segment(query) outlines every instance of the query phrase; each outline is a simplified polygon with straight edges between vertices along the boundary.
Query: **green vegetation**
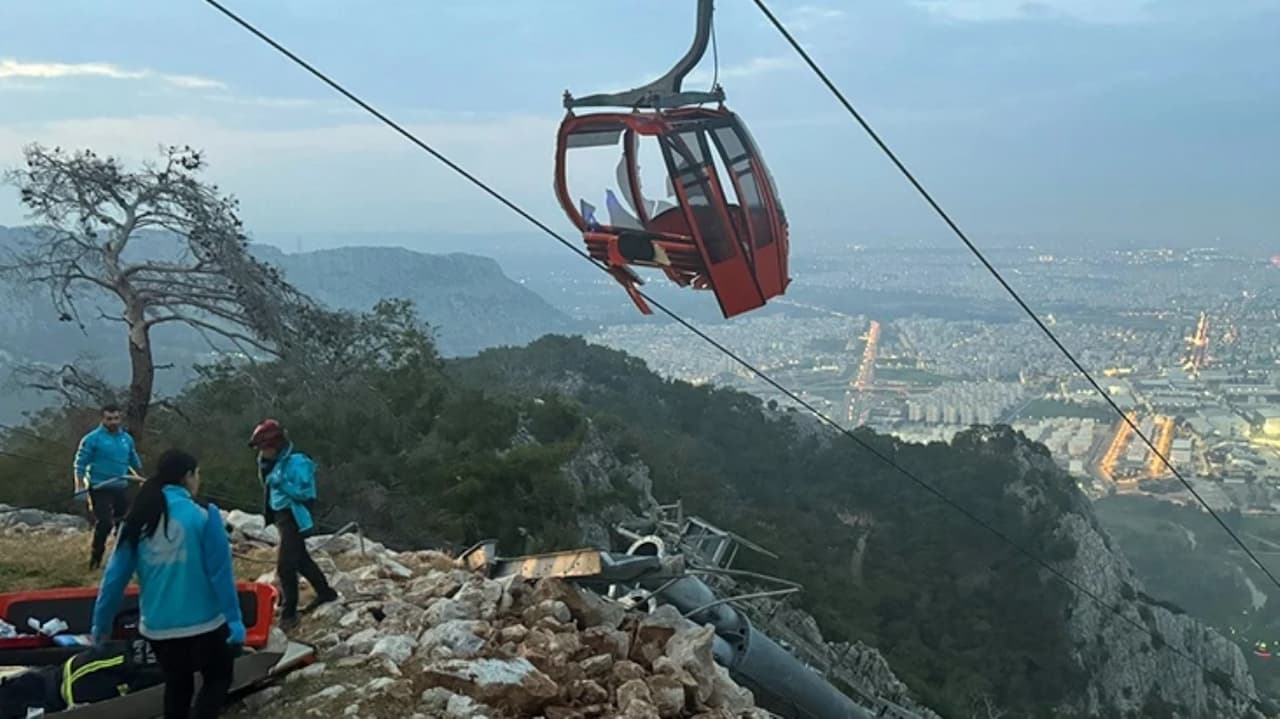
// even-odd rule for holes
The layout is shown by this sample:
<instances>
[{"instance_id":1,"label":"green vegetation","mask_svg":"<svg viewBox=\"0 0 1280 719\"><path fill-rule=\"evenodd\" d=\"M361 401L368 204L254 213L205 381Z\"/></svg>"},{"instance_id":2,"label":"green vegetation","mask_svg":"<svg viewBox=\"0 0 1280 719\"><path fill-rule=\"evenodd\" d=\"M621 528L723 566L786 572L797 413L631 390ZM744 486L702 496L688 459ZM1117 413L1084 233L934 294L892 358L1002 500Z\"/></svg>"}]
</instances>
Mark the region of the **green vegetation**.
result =
<instances>
[{"instance_id":1,"label":"green vegetation","mask_svg":"<svg viewBox=\"0 0 1280 719\"><path fill-rule=\"evenodd\" d=\"M537 551L574 543L577 514L590 511L592 499L572 486L559 470L581 442L585 420L580 410L561 400L539 403L530 398L495 397L455 382L407 304L387 302L363 317L337 316L314 330L315 348L304 365L278 362L240 368L227 363L200 368L199 379L167 404L155 408L140 446L146 458L169 446L189 447L200 455L206 495L221 506L260 512L261 492L253 453L245 446L249 430L265 416L281 418L298 446L319 461L322 492L321 521L330 528L357 517L366 531L392 545L415 546L461 544L496 536L507 551ZM28 506L68 506L58 501L68 493L70 457L81 433L95 422L92 410L44 413L29 427L35 433L13 433L4 447L15 454L54 460L48 465L0 455L0 499ZM512 448L512 437L522 425L531 441Z\"/></svg>"},{"instance_id":2,"label":"green vegetation","mask_svg":"<svg viewBox=\"0 0 1280 719\"><path fill-rule=\"evenodd\" d=\"M599 424L609 417L607 437L619 453L637 455L652 468L656 494L665 501L682 496L688 509L777 551L781 559L746 565L803 582L805 608L816 616L829 639L860 639L877 646L923 701L945 715L961 716L976 694L990 694L998 705L1022 716L1049 716L1051 706L1081 688L1085 677L1070 661L1072 652L1062 631L1070 593L1044 577L1021 555L936 500L854 443L810 431L810 420L799 413L769 420L756 398L737 392L665 380L645 370L638 359L575 339L545 337L526 348L490 350L452 366L464 383L501 390L518 399L550 386L574 387L572 395ZM1046 529L1077 496L1069 479L1057 473L1029 477L1051 500L1028 518L1005 491L1008 481L1021 473L1011 451L1021 439L1004 430L987 443L979 432L962 433L953 445L906 445L864 431L861 438L964 500L970 509L1042 555L1066 560L1075 554L1071 540L1054 540ZM840 519L844 513L870 515L874 520L861 577L854 577L847 568L860 536Z\"/></svg>"},{"instance_id":3,"label":"green vegetation","mask_svg":"<svg viewBox=\"0 0 1280 719\"><path fill-rule=\"evenodd\" d=\"M660 500L683 499L688 510L756 540L781 556L743 565L793 579L804 584L803 602L831 639L863 640L879 648L923 702L947 716L962 716L978 695L1018 716L1052 716L1052 706L1079 693L1089 677L1077 665L1063 628L1072 594L1019 553L932 497L854 443L822 432L802 413L767 414L758 399L740 392L661 379L634 357L574 339L547 336L526 348L499 348L468 359L443 362L405 304L384 302L364 317L337 317L311 332L316 346L305 361L202 367L198 381L153 413L141 445L148 458L167 445L190 447L202 456L207 493L220 503L256 511L261 496L246 435L265 415L282 418L297 443L320 462L321 521L330 527L357 516L370 534L393 545L456 546L494 536L508 553L568 547L577 541L575 519L636 498L627 488L589 492L571 483L560 468L581 445L590 421L617 455L647 462ZM1077 547L1049 532L1062 510L1082 501L1070 479L1056 471L1027 470L1018 453L1037 451L1009 429L964 432L951 444L904 444L864 431L859 437L964 501L967 508L1024 546L1051 559L1070 559ZM56 502L66 494L69 455L93 414L48 412L30 426L43 440L24 434L9 435L5 450L51 460L48 467L0 457L0 481L0 501ZM849 514L870 517L872 524L861 574L849 569L862 531L844 523ZM1014 478L1034 486L1047 500L1032 511L1005 490Z\"/></svg>"}]
</instances>

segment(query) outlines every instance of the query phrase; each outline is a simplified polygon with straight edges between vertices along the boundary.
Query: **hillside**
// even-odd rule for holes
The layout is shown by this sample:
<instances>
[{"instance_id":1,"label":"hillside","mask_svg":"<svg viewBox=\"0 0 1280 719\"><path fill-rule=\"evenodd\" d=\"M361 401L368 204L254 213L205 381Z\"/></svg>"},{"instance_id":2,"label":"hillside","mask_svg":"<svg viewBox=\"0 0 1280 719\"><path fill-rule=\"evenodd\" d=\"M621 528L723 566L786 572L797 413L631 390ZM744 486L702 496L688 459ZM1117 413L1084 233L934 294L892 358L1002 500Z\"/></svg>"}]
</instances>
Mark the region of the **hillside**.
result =
<instances>
[{"instance_id":1,"label":"hillside","mask_svg":"<svg viewBox=\"0 0 1280 719\"><path fill-rule=\"evenodd\" d=\"M1252 695L1254 684L1239 648L1214 631L1150 598L1128 562L1112 545L1074 481L1055 466L1046 449L1005 428L973 429L948 444L910 445L865 432L861 436L901 464L940 487L1023 546L1054 562L1058 569L1149 630L1142 632L1081 596L857 446L797 414L773 411L745 394L666 381L647 371L640 360L577 340L549 337L520 350L492 350L456 364L468 381L521 395L555 393L575 398L592 416L615 418L608 431L618 453L642 458L651 469L657 497L682 496L691 509L776 551L782 559L758 567L804 583L804 605L831 637L858 639L877 647L924 703L946 716L961 716L982 696L1017 716L1128 716L1249 716L1251 711L1228 687ZM1178 657L1169 648L1195 656L1209 671Z\"/></svg>"},{"instance_id":2,"label":"hillside","mask_svg":"<svg viewBox=\"0 0 1280 719\"><path fill-rule=\"evenodd\" d=\"M461 568L454 558L435 551L396 552L348 534L313 537L310 541L317 561L344 597L308 616L289 638L306 642L317 650L314 662L228 708L228 717L353 716L394 719L412 715L462 719L539 716L563 718L621 716L643 719L765 719L772 715L756 707L752 694L712 661L712 634L668 606L649 614L628 610L555 578L533 582L514 576L499 580ZM4 589L96 583L97 577L75 572L88 533L81 517L26 511L18 519L0 504L0 575ZM270 582L274 538L264 531L262 516L224 512L231 533L237 579ZM273 629L270 647L287 641L280 629Z\"/></svg>"},{"instance_id":3,"label":"hillside","mask_svg":"<svg viewBox=\"0 0 1280 719\"><path fill-rule=\"evenodd\" d=\"M433 255L397 248L362 247L289 254L267 245L255 245L250 249L261 259L279 266L288 281L331 308L366 311L381 299L396 297L414 301L420 316L435 328L439 350L446 356L467 355L492 346L523 344L544 334L576 332L577 323L529 289L507 277L492 259L460 253ZM14 366L28 362L92 366L115 382L128 377L124 337L117 323L98 318L98 307L112 312L112 305L90 294L83 307L84 331L71 322L61 322L49 302L47 288L22 286L0 279L0 300L7 310L0 314L0 383L7 381ZM207 343L197 334L174 325L156 328L157 362L174 366L158 375L157 385L161 395L174 393L194 377L190 365L213 359ZM20 411L40 405L41 398L33 392L5 387L5 401L0 402L0 423L16 420ZM144 233L130 246L134 257L164 257L173 255L175 244L162 235ZM0 257L27 233L26 229L0 227Z\"/></svg>"},{"instance_id":4,"label":"hillside","mask_svg":"<svg viewBox=\"0 0 1280 719\"><path fill-rule=\"evenodd\" d=\"M571 332L577 324L534 292L508 278L493 259L463 253L429 254L393 247L352 247L287 255L270 246L255 245L252 252L261 259L281 267L287 279L304 292L330 307L364 311L381 299L396 297L413 301L421 317L434 327L439 349L445 356L470 355L488 347L525 344L545 334Z\"/></svg>"},{"instance_id":5,"label":"hillside","mask_svg":"<svg viewBox=\"0 0 1280 719\"><path fill-rule=\"evenodd\" d=\"M1258 641L1274 646L1280 635L1280 593L1212 518L1200 510L1142 497L1117 496L1100 501L1096 506L1100 518L1152 593L1168 600L1232 638L1244 652L1261 691L1270 696L1280 696L1280 675L1274 659L1259 658L1252 651ZM1232 511L1223 517L1273 572L1280 543L1280 518L1266 515L1244 515Z\"/></svg>"},{"instance_id":6,"label":"hillside","mask_svg":"<svg viewBox=\"0 0 1280 719\"><path fill-rule=\"evenodd\" d=\"M194 448L201 454L209 493L253 512L259 491L243 435L262 415L282 416L299 442L322 462L322 521L332 526L357 518L372 535L394 548L463 545L492 536L511 554L610 542L610 525L642 514L653 500L683 500L685 508L770 549L779 560L740 558L739 565L802 583L801 603L829 642L875 646L918 702L946 716L972 716L981 706L994 706L1018 717L1252 717L1253 678L1237 645L1165 604L1139 580L1102 530L1087 500L1041 447L1006 428L975 428L947 444L913 445L866 433L860 436L962 501L971 510L1146 629L1138 630L1083 597L850 442L800 414L774 411L747 394L661 379L636 358L576 339L548 336L526 347L487 350L476 357L437 362L426 338L406 336L404 353L351 357L357 371L316 377L285 366L264 367L253 377L227 366L209 373L154 416L144 456L170 444ZM49 501L65 470L60 452L69 451L85 422L51 415L35 426L44 441L14 434L5 445L11 451L60 459L47 469L0 457L0 500L26 504Z\"/></svg>"}]
</instances>

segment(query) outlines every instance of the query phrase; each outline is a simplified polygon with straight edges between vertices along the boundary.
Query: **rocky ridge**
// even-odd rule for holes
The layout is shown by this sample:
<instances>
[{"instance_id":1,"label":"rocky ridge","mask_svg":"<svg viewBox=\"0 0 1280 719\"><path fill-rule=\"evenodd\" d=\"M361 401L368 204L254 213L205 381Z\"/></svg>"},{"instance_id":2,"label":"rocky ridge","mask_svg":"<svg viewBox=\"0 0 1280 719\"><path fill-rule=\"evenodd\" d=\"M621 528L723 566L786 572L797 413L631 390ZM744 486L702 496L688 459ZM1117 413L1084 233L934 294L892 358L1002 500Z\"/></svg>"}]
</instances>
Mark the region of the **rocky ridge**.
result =
<instances>
[{"instance_id":1,"label":"rocky ridge","mask_svg":"<svg viewBox=\"0 0 1280 719\"><path fill-rule=\"evenodd\" d=\"M290 677L284 685L247 700L245 710L251 716L434 716L457 717L539 716L562 719L614 716L640 719L759 717L770 715L755 707L752 696L711 659L712 629L695 625L670 608L639 615L553 577L532 582L514 576L496 580L458 568L452 557L435 551L394 552L377 543L343 535L310 538L317 560L344 598L307 616L296 637L317 646L318 662ZM251 552L275 538L259 516L233 512L226 516L239 552ZM258 579L271 582L273 572Z\"/></svg>"},{"instance_id":2,"label":"rocky ridge","mask_svg":"<svg viewBox=\"0 0 1280 719\"><path fill-rule=\"evenodd\" d=\"M515 577L494 580L459 568L452 557L436 551L394 552L376 542L345 534L309 538L316 559L344 598L307 616L292 638L316 646L316 662L287 676L286 681L245 698L227 716L264 717L546 717L550 719L586 719L603 716L642 719L768 717L773 715L755 706L751 692L735 683L712 658L712 627L695 625L669 606L644 615L552 577L534 582ZM0 506L0 536L40 536L83 533L87 525L82 518ZM262 516L224 511L238 562L270 564L276 532L264 526ZM273 571L257 579L274 581Z\"/></svg>"},{"instance_id":3,"label":"rocky ridge","mask_svg":"<svg viewBox=\"0 0 1280 719\"><path fill-rule=\"evenodd\" d=\"M1060 470L1043 448L1023 441L1010 446L1004 433L993 430L976 440L982 450L1013 458L1021 472L1005 481L1005 493L1019 504L1025 516L1052 513L1051 535L1073 547L1070 558L1052 562L1057 570L1106 604L1106 608L1077 590L1064 588L1072 597L1064 621L1075 650L1072 658L1080 666L1089 668L1090 682L1059 710L1068 716L1103 716L1236 717L1261 718L1257 690L1240 647L1214 629L1166 603L1151 598L1127 559L1112 544L1084 495L1074 489L1073 480Z\"/></svg>"}]
</instances>

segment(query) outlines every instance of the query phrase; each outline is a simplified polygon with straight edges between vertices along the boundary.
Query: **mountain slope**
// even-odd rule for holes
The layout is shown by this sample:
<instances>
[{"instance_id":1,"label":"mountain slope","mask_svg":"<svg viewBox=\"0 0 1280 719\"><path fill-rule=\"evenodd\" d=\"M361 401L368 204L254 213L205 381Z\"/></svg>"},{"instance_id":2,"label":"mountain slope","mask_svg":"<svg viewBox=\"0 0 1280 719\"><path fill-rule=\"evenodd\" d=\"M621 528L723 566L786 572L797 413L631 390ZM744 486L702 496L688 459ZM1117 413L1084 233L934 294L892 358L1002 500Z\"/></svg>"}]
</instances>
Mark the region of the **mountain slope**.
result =
<instances>
[{"instance_id":1,"label":"mountain slope","mask_svg":"<svg viewBox=\"0 0 1280 719\"><path fill-rule=\"evenodd\" d=\"M257 257L281 267L287 279L301 290L329 306L347 309L366 309L390 295L414 301L420 316L434 327L440 352L447 356L473 354L489 346L524 344L546 333L570 333L576 326L573 320L532 291L508 278L493 259L460 253L436 255L389 247L353 247L286 255L271 247L257 245L252 249Z\"/></svg>"},{"instance_id":2,"label":"mountain slope","mask_svg":"<svg viewBox=\"0 0 1280 719\"><path fill-rule=\"evenodd\" d=\"M622 456L638 456L651 467L655 495L667 502L681 496L688 508L771 549L781 557L752 566L805 584L804 605L833 640L860 640L877 647L923 702L946 716L965 716L984 699L1017 716L1255 716L1235 692L1254 696L1254 684L1240 650L1216 632L1149 599L1125 558L1114 549L1073 480L1057 468L1046 449L1007 428L975 428L950 444L908 444L862 431L860 437L936 486L1145 629L1140 630L1085 597L843 437L818 427L799 413L773 412L743 393L666 381L647 371L641 360L574 339L547 337L519 350L490 350L455 364L466 381L524 396L562 393L582 402ZM1206 668L1177 656L1181 651Z\"/></svg>"}]
</instances>

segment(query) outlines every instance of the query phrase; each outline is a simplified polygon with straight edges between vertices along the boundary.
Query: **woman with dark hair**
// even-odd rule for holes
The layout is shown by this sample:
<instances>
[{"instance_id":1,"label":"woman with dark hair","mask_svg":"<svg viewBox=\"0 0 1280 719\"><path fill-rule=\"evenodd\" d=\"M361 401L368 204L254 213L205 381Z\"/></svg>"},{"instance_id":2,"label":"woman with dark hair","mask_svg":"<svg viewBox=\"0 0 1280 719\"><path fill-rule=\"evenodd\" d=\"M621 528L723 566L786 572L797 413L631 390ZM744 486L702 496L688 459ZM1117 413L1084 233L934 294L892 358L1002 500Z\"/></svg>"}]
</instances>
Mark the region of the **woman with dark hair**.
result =
<instances>
[{"instance_id":1,"label":"woman with dark hair","mask_svg":"<svg viewBox=\"0 0 1280 719\"><path fill-rule=\"evenodd\" d=\"M140 634L149 642L165 675L165 719L188 718L194 692L194 672L200 672L203 682L194 713L198 719L217 718L231 684L237 647L245 642L245 633L233 573L229 540L218 508L211 503L206 511L193 500L200 483L197 459L185 452L173 448L160 456L155 473L144 482L119 531L116 547L108 563L94 608L92 633L96 643L109 638L125 587L136 571L140 590Z\"/></svg>"}]
</instances>

